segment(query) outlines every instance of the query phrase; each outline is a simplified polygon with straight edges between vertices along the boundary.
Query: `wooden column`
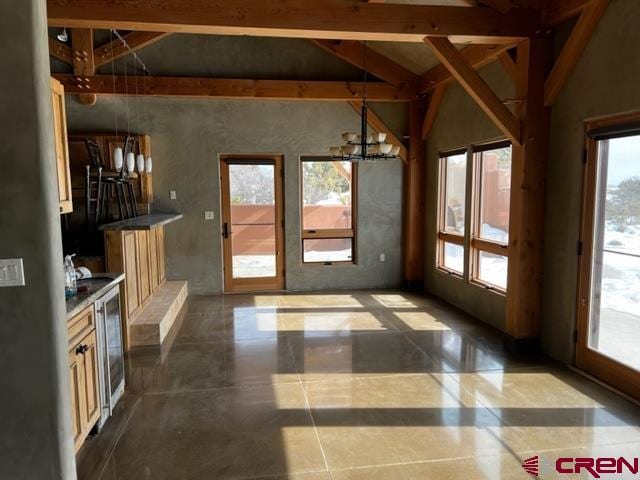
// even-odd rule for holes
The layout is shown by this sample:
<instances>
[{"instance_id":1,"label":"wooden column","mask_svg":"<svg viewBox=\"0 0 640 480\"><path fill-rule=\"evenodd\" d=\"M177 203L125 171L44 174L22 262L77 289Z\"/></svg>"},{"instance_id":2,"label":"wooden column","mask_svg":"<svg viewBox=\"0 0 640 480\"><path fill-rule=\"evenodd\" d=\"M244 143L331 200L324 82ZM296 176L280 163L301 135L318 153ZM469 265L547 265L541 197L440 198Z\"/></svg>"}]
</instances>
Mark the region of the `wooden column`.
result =
<instances>
[{"instance_id":1,"label":"wooden column","mask_svg":"<svg viewBox=\"0 0 640 480\"><path fill-rule=\"evenodd\" d=\"M544 88L546 76L550 68L552 47L549 38L536 38L520 43L517 50L516 98L521 100L515 112L522 123L522 144L513 146L509 240L510 250L506 315L507 346L515 350L526 350L537 347L537 339L540 333L541 315L544 237L545 189L549 144L550 109L544 105Z\"/></svg>"},{"instance_id":2,"label":"wooden column","mask_svg":"<svg viewBox=\"0 0 640 480\"><path fill-rule=\"evenodd\" d=\"M404 278L405 286L412 288L421 288L423 284L425 263L424 259L425 239L424 229L425 217L426 154L422 137L422 128L426 111L426 100L418 99L410 102L409 122L410 134L409 159L404 168Z\"/></svg>"},{"instance_id":3,"label":"wooden column","mask_svg":"<svg viewBox=\"0 0 640 480\"><path fill-rule=\"evenodd\" d=\"M96 69L94 60L93 33L93 29L78 29L74 28L71 32L74 77L77 78L77 84L80 89L89 89L91 85L91 77L95 75ZM92 93L83 93L78 96L78 101L85 105L92 105L96 103L97 96Z\"/></svg>"}]
</instances>

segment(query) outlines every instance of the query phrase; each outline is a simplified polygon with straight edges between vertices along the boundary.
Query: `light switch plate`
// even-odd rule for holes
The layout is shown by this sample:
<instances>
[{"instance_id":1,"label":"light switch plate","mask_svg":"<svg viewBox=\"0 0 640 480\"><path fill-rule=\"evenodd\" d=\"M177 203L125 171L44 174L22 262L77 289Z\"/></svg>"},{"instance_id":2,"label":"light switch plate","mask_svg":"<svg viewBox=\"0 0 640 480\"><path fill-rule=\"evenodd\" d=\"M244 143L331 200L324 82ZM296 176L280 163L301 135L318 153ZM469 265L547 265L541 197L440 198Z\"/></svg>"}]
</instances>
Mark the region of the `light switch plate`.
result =
<instances>
[{"instance_id":1,"label":"light switch plate","mask_svg":"<svg viewBox=\"0 0 640 480\"><path fill-rule=\"evenodd\" d=\"M23 261L20 257L16 259L0 259L0 287L5 287L24 286L25 284L23 265Z\"/></svg>"},{"instance_id":2,"label":"light switch plate","mask_svg":"<svg viewBox=\"0 0 640 480\"><path fill-rule=\"evenodd\" d=\"M172 190L170 192L170 198L171 200L175 200L177 197L176 191Z\"/></svg>"},{"instance_id":3,"label":"light switch plate","mask_svg":"<svg viewBox=\"0 0 640 480\"><path fill-rule=\"evenodd\" d=\"M379 256L379 261L382 262L386 262L386 255L383 253L382 252Z\"/></svg>"},{"instance_id":4,"label":"light switch plate","mask_svg":"<svg viewBox=\"0 0 640 480\"><path fill-rule=\"evenodd\" d=\"M214 220L215 216L213 211L206 211L205 210L204 215L205 220Z\"/></svg>"}]
</instances>

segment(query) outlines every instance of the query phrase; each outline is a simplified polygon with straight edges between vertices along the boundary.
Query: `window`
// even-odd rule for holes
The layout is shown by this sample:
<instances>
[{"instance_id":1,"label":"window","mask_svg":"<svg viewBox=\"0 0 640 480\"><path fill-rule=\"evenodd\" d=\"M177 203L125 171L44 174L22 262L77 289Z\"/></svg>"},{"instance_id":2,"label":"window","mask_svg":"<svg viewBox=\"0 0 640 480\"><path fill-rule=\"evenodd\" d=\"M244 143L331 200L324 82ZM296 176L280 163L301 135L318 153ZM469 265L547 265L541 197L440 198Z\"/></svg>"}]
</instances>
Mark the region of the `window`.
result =
<instances>
[{"instance_id":1,"label":"window","mask_svg":"<svg viewBox=\"0 0 640 480\"><path fill-rule=\"evenodd\" d=\"M304 263L320 263L324 264L343 263L353 263L355 258L356 206L356 187L357 169L356 164L344 161L336 161L322 157L303 157L301 163L302 193L302 259Z\"/></svg>"},{"instance_id":2,"label":"window","mask_svg":"<svg viewBox=\"0 0 640 480\"><path fill-rule=\"evenodd\" d=\"M467 155L465 150L440 155L440 180L441 190L439 220L439 239L438 266L451 273L463 275L464 269L464 247L466 191Z\"/></svg>"},{"instance_id":3,"label":"window","mask_svg":"<svg viewBox=\"0 0 640 480\"><path fill-rule=\"evenodd\" d=\"M439 196L437 266L441 270L485 287L504 292L507 286L511 172L511 144L504 141L441 154L439 176ZM469 256L465 255L468 244L470 249ZM468 175L472 175L472 181L467 181ZM467 212L467 198L470 206ZM469 267L465 264L468 257Z\"/></svg>"},{"instance_id":4,"label":"window","mask_svg":"<svg viewBox=\"0 0 640 480\"><path fill-rule=\"evenodd\" d=\"M474 203L475 207L471 247L472 268L471 272L472 280L479 282L487 286L505 290L507 286L509 217L510 208L511 164L511 145L506 142L501 144L494 144L476 148L474 154L475 179L474 184Z\"/></svg>"}]
</instances>

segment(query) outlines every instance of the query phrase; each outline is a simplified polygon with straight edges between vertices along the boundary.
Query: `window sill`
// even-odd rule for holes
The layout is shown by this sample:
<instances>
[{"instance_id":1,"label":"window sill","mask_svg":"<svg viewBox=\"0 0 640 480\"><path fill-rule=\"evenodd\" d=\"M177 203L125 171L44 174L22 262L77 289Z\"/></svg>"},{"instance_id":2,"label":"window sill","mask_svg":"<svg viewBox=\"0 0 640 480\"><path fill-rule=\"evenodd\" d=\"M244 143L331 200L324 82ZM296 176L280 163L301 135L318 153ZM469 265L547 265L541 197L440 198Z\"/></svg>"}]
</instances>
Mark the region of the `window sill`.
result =
<instances>
[{"instance_id":1,"label":"window sill","mask_svg":"<svg viewBox=\"0 0 640 480\"><path fill-rule=\"evenodd\" d=\"M448 277L452 277L455 278L459 280L464 280L464 277L462 273L453 270L440 266L436 266L436 271Z\"/></svg>"},{"instance_id":2,"label":"window sill","mask_svg":"<svg viewBox=\"0 0 640 480\"><path fill-rule=\"evenodd\" d=\"M492 293L502 297L506 297L507 291L501 288L482 281L477 279L469 281L469 283L474 286L481 288Z\"/></svg>"},{"instance_id":3,"label":"window sill","mask_svg":"<svg viewBox=\"0 0 640 480\"><path fill-rule=\"evenodd\" d=\"M358 264L353 261L335 261L333 262L302 262L303 267L309 266L314 267L321 267L342 266L354 266Z\"/></svg>"}]
</instances>

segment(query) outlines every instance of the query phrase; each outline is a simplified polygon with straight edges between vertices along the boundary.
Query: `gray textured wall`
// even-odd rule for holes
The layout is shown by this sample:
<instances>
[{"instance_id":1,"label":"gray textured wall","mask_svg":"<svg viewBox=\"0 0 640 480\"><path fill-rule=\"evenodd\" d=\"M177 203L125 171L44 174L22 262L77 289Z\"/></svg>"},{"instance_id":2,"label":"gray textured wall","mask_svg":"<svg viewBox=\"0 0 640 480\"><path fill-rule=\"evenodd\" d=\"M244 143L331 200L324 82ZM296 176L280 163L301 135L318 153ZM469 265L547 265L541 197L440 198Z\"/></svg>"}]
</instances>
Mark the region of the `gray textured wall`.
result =
<instances>
[{"instance_id":1,"label":"gray textured wall","mask_svg":"<svg viewBox=\"0 0 640 480\"><path fill-rule=\"evenodd\" d=\"M505 309L505 297L451 276L436 269L436 247L438 190L437 186L439 155L441 151L502 138L502 134L471 97L457 84L453 84L448 87L439 110L438 115L427 143L426 225L425 276L425 286L427 290L499 329L504 329ZM481 70L481 75L501 98L513 97L513 85L498 63L494 63Z\"/></svg>"},{"instance_id":2,"label":"gray textured wall","mask_svg":"<svg viewBox=\"0 0 640 480\"><path fill-rule=\"evenodd\" d=\"M62 252L59 217L46 33L45 0L26 0L18 2L0 2L0 42L6 47L2 58L10 68L5 68L0 76L0 165L3 183L0 192L0 258L23 258L26 281L25 287L0 288L0 363L3 367L0 385L0 478L16 480L70 480L75 478L74 450L71 429L66 321L62 267Z\"/></svg>"},{"instance_id":3,"label":"gray textured wall","mask_svg":"<svg viewBox=\"0 0 640 480\"><path fill-rule=\"evenodd\" d=\"M400 160L390 162L361 165L359 177L358 246L358 264L346 266L301 266L300 238L299 156L306 154L324 154L328 146L337 143L343 130L358 128L359 117L349 105L341 103L316 102L236 101L159 99L144 99L142 106L149 109L149 125L140 129L151 134L154 163L154 188L156 195L154 209L181 212L185 217L179 222L167 227L167 270L169 278L188 279L192 293L214 293L222 290L222 259L220 223L219 155L233 153L273 153L285 155L286 287L292 290L334 288L399 286L401 281L401 230L402 168ZM95 107L80 106L73 98L66 101L70 131L113 130L115 108L121 117L125 111L125 100L101 97ZM205 222L202 215L205 210L216 211L216 222ZM169 190L177 190L177 201L169 200ZM381 263L378 258L380 253L387 254L387 262ZM394 108L400 114L405 111L401 105Z\"/></svg>"},{"instance_id":4,"label":"gray textured wall","mask_svg":"<svg viewBox=\"0 0 640 480\"><path fill-rule=\"evenodd\" d=\"M578 261L576 247L579 238L582 180L582 153L585 121L594 117L617 114L640 109L640 62L637 57L640 46L640 3L636 0L612 0L584 53L559 96L553 109L551 132L551 150L548 175L546 225L544 297L542 344L544 349L553 356L569 363L575 357L572 335L576 320L577 282Z\"/></svg>"}]
</instances>

